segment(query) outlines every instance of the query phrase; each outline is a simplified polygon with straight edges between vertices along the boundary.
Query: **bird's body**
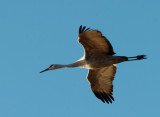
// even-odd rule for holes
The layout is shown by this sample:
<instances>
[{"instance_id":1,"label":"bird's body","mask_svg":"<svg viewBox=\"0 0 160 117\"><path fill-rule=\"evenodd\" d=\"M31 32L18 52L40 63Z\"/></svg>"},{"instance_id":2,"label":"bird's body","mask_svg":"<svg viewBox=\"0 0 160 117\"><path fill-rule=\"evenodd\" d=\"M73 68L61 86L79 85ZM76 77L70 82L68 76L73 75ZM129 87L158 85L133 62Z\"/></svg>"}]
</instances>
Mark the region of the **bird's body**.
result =
<instances>
[{"instance_id":1,"label":"bird's body","mask_svg":"<svg viewBox=\"0 0 160 117\"><path fill-rule=\"evenodd\" d=\"M112 64L116 64L124 61L128 59L124 57L123 59L123 57L115 56L106 55L102 57L100 56L91 58L87 58L83 57L74 63L70 65L73 67L73 66L80 67L88 69L97 69L112 65Z\"/></svg>"},{"instance_id":2,"label":"bird's body","mask_svg":"<svg viewBox=\"0 0 160 117\"><path fill-rule=\"evenodd\" d=\"M92 90L97 98L104 102L111 103L114 101L113 94L112 95L113 90L113 86L112 82L114 78L116 71L116 64L121 62L128 61L139 60L144 59L145 55L141 55L133 57L119 56L114 56L115 52L114 53L113 48L109 41L103 36L101 32L96 30L92 30L92 29L80 26L79 31L79 41L82 45L84 47L85 53L83 57L74 63L66 65L54 64L52 65L48 68L40 72L41 73L45 71L57 69L62 68L67 68L80 67L84 68L89 69L88 75L87 78L90 84Z\"/></svg>"}]
</instances>

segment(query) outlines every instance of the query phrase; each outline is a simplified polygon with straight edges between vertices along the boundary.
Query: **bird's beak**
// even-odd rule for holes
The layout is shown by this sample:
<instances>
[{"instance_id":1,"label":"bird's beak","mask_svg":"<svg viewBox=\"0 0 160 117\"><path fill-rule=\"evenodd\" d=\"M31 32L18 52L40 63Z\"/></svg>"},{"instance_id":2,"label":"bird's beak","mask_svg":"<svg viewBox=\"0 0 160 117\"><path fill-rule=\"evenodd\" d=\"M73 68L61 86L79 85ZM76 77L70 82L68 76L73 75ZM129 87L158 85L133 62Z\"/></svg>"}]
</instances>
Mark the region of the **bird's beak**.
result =
<instances>
[{"instance_id":1,"label":"bird's beak","mask_svg":"<svg viewBox=\"0 0 160 117\"><path fill-rule=\"evenodd\" d=\"M41 73L49 70L49 68L46 69L40 72Z\"/></svg>"}]
</instances>

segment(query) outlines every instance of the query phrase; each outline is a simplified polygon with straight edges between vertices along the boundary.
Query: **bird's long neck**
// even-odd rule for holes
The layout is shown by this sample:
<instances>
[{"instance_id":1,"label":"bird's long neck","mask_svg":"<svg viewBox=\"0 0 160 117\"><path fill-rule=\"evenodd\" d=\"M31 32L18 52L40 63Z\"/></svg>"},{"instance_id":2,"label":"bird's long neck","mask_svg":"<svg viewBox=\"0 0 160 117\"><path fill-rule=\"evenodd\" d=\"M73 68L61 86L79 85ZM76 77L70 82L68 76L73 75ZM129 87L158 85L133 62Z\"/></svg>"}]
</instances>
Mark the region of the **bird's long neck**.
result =
<instances>
[{"instance_id":1,"label":"bird's long neck","mask_svg":"<svg viewBox=\"0 0 160 117\"><path fill-rule=\"evenodd\" d=\"M74 63L65 65L63 65L57 64L56 67L57 69L64 68L68 68L79 67L83 67L85 64L84 60L79 60Z\"/></svg>"}]
</instances>

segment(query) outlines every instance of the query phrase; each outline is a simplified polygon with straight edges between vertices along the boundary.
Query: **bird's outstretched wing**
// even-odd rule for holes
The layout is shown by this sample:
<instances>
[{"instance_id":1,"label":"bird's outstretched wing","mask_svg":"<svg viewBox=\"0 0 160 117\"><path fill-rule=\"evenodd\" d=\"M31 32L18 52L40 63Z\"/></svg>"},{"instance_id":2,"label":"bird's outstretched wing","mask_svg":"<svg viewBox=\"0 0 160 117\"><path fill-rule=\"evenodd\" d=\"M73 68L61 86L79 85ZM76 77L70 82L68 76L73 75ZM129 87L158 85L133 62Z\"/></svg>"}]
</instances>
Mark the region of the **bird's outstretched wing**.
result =
<instances>
[{"instance_id":1,"label":"bird's outstretched wing","mask_svg":"<svg viewBox=\"0 0 160 117\"><path fill-rule=\"evenodd\" d=\"M103 101L101 102L113 103L111 102L115 100L114 99L112 95L113 89L112 80L113 82L116 71L116 64L113 64L113 65L106 67L98 69L92 69L94 70L90 69L87 77L87 78L90 84L92 90L96 97L100 99L101 100Z\"/></svg>"},{"instance_id":2,"label":"bird's outstretched wing","mask_svg":"<svg viewBox=\"0 0 160 117\"><path fill-rule=\"evenodd\" d=\"M94 57L106 54L111 55L115 54L113 50L113 48L111 44L107 39L107 38L103 36L101 32L97 30L93 30L89 28L86 28L86 26L82 27L82 24L79 29L79 40L78 40L83 46L85 50L85 55L86 59L88 57Z\"/></svg>"}]
</instances>

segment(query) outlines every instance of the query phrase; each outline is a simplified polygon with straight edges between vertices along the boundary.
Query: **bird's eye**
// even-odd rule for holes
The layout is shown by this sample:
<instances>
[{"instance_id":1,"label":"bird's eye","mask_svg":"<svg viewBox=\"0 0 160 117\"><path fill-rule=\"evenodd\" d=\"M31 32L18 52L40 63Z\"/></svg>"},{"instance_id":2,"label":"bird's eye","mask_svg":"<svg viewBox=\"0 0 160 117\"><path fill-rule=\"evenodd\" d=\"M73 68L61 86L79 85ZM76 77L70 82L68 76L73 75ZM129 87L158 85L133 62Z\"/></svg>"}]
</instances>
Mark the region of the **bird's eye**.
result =
<instances>
[{"instance_id":1,"label":"bird's eye","mask_svg":"<svg viewBox=\"0 0 160 117\"><path fill-rule=\"evenodd\" d=\"M48 66L50 67L54 66L52 65Z\"/></svg>"}]
</instances>

